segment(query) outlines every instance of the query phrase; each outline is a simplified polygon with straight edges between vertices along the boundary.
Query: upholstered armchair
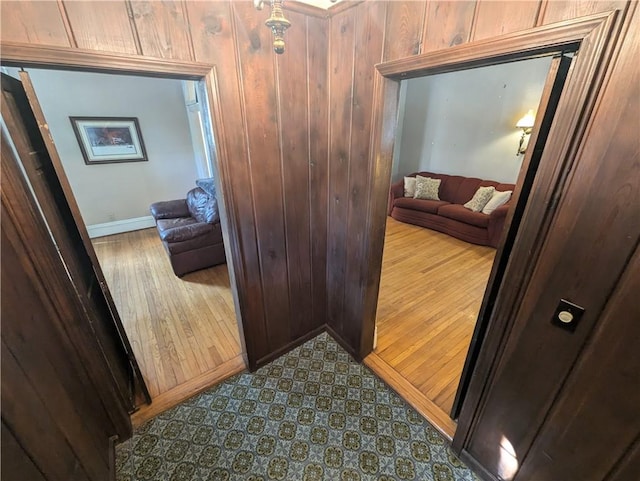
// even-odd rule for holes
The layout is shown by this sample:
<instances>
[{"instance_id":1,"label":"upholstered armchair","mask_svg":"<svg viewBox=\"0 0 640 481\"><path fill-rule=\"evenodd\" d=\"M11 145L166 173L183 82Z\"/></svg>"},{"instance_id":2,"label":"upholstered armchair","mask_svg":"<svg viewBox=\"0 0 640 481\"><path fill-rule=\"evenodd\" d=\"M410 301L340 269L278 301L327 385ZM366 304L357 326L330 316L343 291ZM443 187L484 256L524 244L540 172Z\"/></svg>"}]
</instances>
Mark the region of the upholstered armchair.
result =
<instances>
[{"instance_id":1,"label":"upholstered armchair","mask_svg":"<svg viewBox=\"0 0 640 481\"><path fill-rule=\"evenodd\" d=\"M217 201L214 187L209 183L205 185L208 192L201 187L197 187L189 191L185 199L156 202L150 206L150 211L156 222L158 232L169 257L175 275L181 277L187 273L224 263L225 255Z\"/></svg>"}]
</instances>

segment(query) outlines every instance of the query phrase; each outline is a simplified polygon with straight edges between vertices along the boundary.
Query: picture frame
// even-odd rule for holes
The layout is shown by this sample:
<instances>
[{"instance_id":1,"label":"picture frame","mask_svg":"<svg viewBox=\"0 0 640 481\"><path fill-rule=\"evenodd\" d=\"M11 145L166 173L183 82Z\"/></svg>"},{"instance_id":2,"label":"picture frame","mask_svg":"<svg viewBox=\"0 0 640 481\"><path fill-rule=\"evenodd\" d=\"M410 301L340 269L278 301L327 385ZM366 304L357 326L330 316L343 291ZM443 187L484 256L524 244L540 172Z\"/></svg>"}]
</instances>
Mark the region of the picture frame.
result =
<instances>
[{"instance_id":1,"label":"picture frame","mask_svg":"<svg viewBox=\"0 0 640 481\"><path fill-rule=\"evenodd\" d=\"M148 161L146 152L137 117L87 117L69 116L72 126L86 165L114 163Z\"/></svg>"}]
</instances>

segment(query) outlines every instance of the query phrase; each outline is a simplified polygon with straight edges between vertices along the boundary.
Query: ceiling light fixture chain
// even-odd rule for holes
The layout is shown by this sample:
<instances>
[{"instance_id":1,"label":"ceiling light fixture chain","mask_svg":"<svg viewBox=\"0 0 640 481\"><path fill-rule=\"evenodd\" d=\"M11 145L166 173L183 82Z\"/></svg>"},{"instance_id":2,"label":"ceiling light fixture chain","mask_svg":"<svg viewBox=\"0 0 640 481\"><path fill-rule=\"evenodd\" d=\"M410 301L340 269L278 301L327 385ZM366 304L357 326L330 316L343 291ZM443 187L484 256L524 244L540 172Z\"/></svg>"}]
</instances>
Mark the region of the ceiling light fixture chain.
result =
<instances>
[{"instance_id":1,"label":"ceiling light fixture chain","mask_svg":"<svg viewBox=\"0 0 640 481\"><path fill-rule=\"evenodd\" d=\"M271 29L274 39L273 43L274 51L278 54L282 54L285 50L284 33L291 25L290 21L285 18L282 8L284 1L282 0L270 0L271 8L271 16L266 20L265 25ZM254 5L257 10L262 10L264 4L264 0L254 0Z\"/></svg>"}]
</instances>

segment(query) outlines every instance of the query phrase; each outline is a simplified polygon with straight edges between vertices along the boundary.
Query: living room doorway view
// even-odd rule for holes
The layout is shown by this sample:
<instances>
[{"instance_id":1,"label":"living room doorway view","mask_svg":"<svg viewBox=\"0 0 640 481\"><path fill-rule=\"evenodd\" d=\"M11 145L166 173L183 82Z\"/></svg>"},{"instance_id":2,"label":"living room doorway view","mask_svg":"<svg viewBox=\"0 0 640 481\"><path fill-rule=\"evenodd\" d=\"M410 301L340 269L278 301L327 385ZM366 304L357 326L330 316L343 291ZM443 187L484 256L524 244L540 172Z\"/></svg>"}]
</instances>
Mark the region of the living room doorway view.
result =
<instances>
[{"instance_id":1,"label":"living room doorway view","mask_svg":"<svg viewBox=\"0 0 640 481\"><path fill-rule=\"evenodd\" d=\"M103 273L153 403L134 414L134 422L140 422L219 380L245 368L230 277L226 261L220 215L221 203L216 192L215 152L207 135L208 111L195 81L125 75L29 68L27 71ZM3 68L3 72L19 79L18 68Z\"/></svg>"},{"instance_id":2,"label":"living room doorway view","mask_svg":"<svg viewBox=\"0 0 640 481\"><path fill-rule=\"evenodd\" d=\"M533 124L549 74L553 58L544 57L405 80L401 81L398 119L376 321L376 337L374 352L379 362L398 375L406 395L418 399L442 430L451 436L456 425L450 415L498 247L503 237L505 221L512 206L511 195L525 176L521 170Z\"/></svg>"}]
</instances>

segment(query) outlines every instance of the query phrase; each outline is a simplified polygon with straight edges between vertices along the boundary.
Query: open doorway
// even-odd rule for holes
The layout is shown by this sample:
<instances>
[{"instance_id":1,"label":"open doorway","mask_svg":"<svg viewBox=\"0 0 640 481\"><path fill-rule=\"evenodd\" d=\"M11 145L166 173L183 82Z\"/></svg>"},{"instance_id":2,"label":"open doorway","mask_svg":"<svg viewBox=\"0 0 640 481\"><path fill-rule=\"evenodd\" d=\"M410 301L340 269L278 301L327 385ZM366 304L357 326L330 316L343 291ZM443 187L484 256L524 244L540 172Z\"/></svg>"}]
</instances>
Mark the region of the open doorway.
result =
<instances>
[{"instance_id":1,"label":"open doorway","mask_svg":"<svg viewBox=\"0 0 640 481\"><path fill-rule=\"evenodd\" d=\"M515 191L520 209L526 206L530 183L535 177L539 158L571 60L569 56L546 57L530 59L438 74L402 81L400 85L399 117L394 152L376 320L375 362L392 373L406 391L424 407L423 411L446 435L453 436L461 391L466 388L464 370L474 352L472 339L477 340L487 325L480 322L501 282L500 267L509 262L510 246L505 247L505 238L510 228L513 236L517 230L517 222L511 223L516 203L510 200ZM531 116L539 115L535 122L539 128L535 148L526 149L534 124Z\"/></svg>"},{"instance_id":2,"label":"open doorway","mask_svg":"<svg viewBox=\"0 0 640 481\"><path fill-rule=\"evenodd\" d=\"M176 276L149 212L151 202L185 198L188 191L196 187L196 180L205 176L214 190L218 181L215 170L213 134L204 135L204 124L211 125L206 105L197 107L198 81L99 73L29 69L30 82L60 157L61 166L68 181L83 224L99 262L95 267L103 274L134 356L153 402L134 415L134 421L140 422L219 380L244 369L243 348L234 306L234 292L226 263ZM134 162L102 162L93 164L83 153L70 117L136 118L146 160Z\"/></svg>"}]
</instances>

